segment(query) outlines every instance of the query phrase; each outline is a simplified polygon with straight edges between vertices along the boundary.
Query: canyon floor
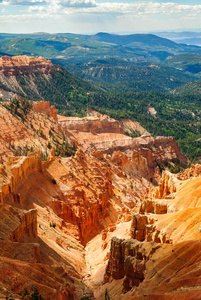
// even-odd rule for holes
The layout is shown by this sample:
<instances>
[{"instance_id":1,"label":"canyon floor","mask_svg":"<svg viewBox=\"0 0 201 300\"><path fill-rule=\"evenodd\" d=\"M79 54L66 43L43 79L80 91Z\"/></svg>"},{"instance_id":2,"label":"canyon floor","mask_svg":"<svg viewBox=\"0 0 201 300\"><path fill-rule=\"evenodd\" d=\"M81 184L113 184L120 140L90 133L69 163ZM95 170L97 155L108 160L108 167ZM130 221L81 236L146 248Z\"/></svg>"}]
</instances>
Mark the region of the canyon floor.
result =
<instances>
[{"instance_id":1,"label":"canyon floor","mask_svg":"<svg viewBox=\"0 0 201 300\"><path fill-rule=\"evenodd\" d=\"M55 108L44 102L38 102L28 112L25 120L4 106L0 105L0 123L1 127L0 146L1 163L0 168L0 241L1 246L0 261L0 299L34 299L34 293L48 300L109 299L201 299L201 185L201 165L193 165L185 170L189 160L182 154L173 137L153 137L137 123L130 120L118 121L92 111L84 118L69 118L57 115ZM182 172L174 175L167 170L167 161L172 167L179 163L183 168ZM72 147L77 147L76 154L65 158L61 149ZM138 130L142 136L136 138L132 138L124 134L130 130Z\"/></svg>"}]
</instances>

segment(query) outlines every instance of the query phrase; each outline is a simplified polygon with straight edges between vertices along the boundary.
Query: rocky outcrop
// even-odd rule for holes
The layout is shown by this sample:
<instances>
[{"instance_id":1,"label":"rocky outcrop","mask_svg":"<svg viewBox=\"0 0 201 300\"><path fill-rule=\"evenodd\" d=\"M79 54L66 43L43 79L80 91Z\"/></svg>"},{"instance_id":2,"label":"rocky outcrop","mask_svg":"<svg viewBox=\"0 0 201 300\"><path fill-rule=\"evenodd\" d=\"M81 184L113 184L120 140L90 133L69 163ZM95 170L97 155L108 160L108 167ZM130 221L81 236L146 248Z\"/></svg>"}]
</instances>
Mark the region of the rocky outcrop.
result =
<instances>
[{"instance_id":1,"label":"rocky outcrop","mask_svg":"<svg viewBox=\"0 0 201 300\"><path fill-rule=\"evenodd\" d=\"M102 116L91 116L82 118L74 117L59 117L59 123L63 129L68 131L70 130L82 132L88 132L94 134L94 135L102 133L113 133L124 134L124 132L120 125L120 123L116 120L105 115L100 115Z\"/></svg>"},{"instance_id":2,"label":"rocky outcrop","mask_svg":"<svg viewBox=\"0 0 201 300\"><path fill-rule=\"evenodd\" d=\"M135 239L139 241L149 241L147 242L153 241L157 243L171 243L170 239L168 239L164 231L162 230L158 230L156 224L155 225L155 220L152 216L148 215L144 215L136 213L134 213L132 218L131 225L131 231L130 229L131 238Z\"/></svg>"},{"instance_id":3,"label":"rocky outcrop","mask_svg":"<svg viewBox=\"0 0 201 300\"><path fill-rule=\"evenodd\" d=\"M26 155L29 150L32 151L37 148L40 149L43 154L49 153L49 148L52 147L56 148L56 144L63 144L63 136L62 132L57 123L52 117L48 117L46 114L36 112L31 108L24 118L23 120L16 115L11 113L11 112L0 104L0 163L7 161L8 157L13 156ZM21 109L26 102L26 100L19 100L20 109L19 107L18 110L21 116ZM27 103L31 106L31 103ZM54 114L56 119L56 112L55 114ZM10 103L8 106L12 104Z\"/></svg>"},{"instance_id":4,"label":"rocky outcrop","mask_svg":"<svg viewBox=\"0 0 201 300\"><path fill-rule=\"evenodd\" d=\"M134 176L140 176L148 178L150 175L149 167L147 163L147 159L141 155L140 154L138 151L134 150L131 158L130 158L124 153L120 151L117 151L113 152L111 159L112 162L120 166L121 166L123 172L128 173L126 174L131 174Z\"/></svg>"},{"instance_id":5,"label":"rocky outcrop","mask_svg":"<svg viewBox=\"0 0 201 300\"><path fill-rule=\"evenodd\" d=\"M156 164L154 156L152 152L149 148L143 148L143 147L139 149L139 154L145 158L146 158L147 162L147 164L149 167L149 169L153 169L156 168Z\"/></svg>"},{"instance_id":6,"label":"rocky outcrop","mask_svg":"<svg viewBox=\"0 0 201 300\"><path fill-rule=\"evenodd\" d=\"M108 166L94 157L92 160L88 157L81 151L77 151L75 157L71 159L70 170L64 177L59 179L62 183L67 183L66 180L69 179L68 184L75 181L76 185L72 188L67 190L61 199L52 201L48 205L53 208L54 212L65 221L75 222L78 226L80 231L80 240L85 244L95 234L96 230L100 230L100 223L106 213L109 200L112 194L112 185L111 172ZM80 179L72 170L76 165L79 169ZM54 161L51 168L55 165L55 168L58 163ZM92 168L90 174L88 168Z\"/></svg>"},{"instance_id":7,"label":"rocky outcrop","mask_svg":"<svg viewBox=\"0 0 201 300\"><path fill-rule=\"evenodd\" d=\"M59 116L58 121L68 139L86 152L89 153L94 150L103 152L105 154L112 154L116 151L120 151L125 153L131 160L134 150L138 152L142 157L146 158L148 166L152 169L152 173L154 173L154 169L157 167L157 163L164 164L168 161L180 161L183 165L187 164L188 160L181 152L173 137L158 137L154 138L149 135L144 135L137 138L133 138L126 136L118 121L117 121L106 116L98 115L100 116L94 116L83 118L76 118Z\"/></svg>"},{"instance_id":8,"label":"rocky outcrop","mask_svg":"<svg viewBox=\"0 0 201 300\"><path fill-rule=\"evenodd\" d=\"M109 294L114 296L110 298L126 300L134 300L147 298L150 299L199 299L201 290L200 287L200 256L201 250L199 241L193 241L189 240L189 241L184 242L173 245L163 244L164 245L158 244L155 246L153 242L149 247L153 247L149 256L145 262L144 266L140 266L137 262L133 262L133 257L128 259L128 265L131 260L135 266L130 265L131 274L136 274L136 276L143 277L143 281L139 278L139 283L137 287L135 279L126 275L124 280L122 278L124 291L128 293L122 295L118 294L115 298L117 292L117 288L113 294L112 289L108 288L110 284L106 284ZM111 284L114 290L115 281ZM115 286L119 288L119 280ZM128 278L128 286L126 283L126 278ZM147 243L142 243L144 248ZM136 265L139 266L136 273ZM132 241L129 242L132 246ZM123 245L124 241L121 242ZM125 261L127 261L126 257Z\"/></svg>"},{"instance_id":9,"label":"rocky outcrop","mask_svg":"<svg viewBox=\"0 0 201 300\"><path fill-rule=\"evenodd\" d=\"M111 243L110 255L108 263L105 274L105 282L106 282L112 279L120 279L124 277L123 286L123 293L128 291L135 286L137 287L143 281L145 277L146 263L154 253L160 246L154 243L149 243L143 242L143 243L133 239L129 240L120 239L116 238L112 238Z\"/></svg>"},{"instance_id":10,"label":"rocky outcrop","mask_svg":"<svg viewBox=\"0 0 201 300\"><path fill-rule=\"evenodd\" d=\"M174 198L174 193L175 193L177 189L178 181L177 177L173 174L167 171L164 171L163 170L161 179L160 179L158 187L154 187L147 191L147 195L146 193L143 198L152 200L155 199L170 199Z\"/></svg>"},{"instance_id":11,"label":"rocky outcrop","mask_svg":"<svg viewBox=\"0 0 201 300\"><path fill-rule=\"evenodd\" d=\"M11 236L10 239L13 242L22 242L26 241L27 238L36 239L37 237L37 211L35 208L24 213L20 218L20 223L18 227L13 231Z\"/></svg>"},{"instance_id":12,"label":"rocky outcrop","mask_svg":"<svg viewBox=\"0 0 201 300\"><path fill-rule=\"evenodd\" d=\"M0 203L13 202L20 202L20 195L16 193L16 189L22 182L28 178L28 176L34 172L40 171L42 170L41 165L41 159L40 152L36 151L32 153L29 153L27 157L10 157L8 160L8 165L10 169L10 173L3 176L8 176L7 181L7 182L1 185L0 190ZM1 169L5 172L4 168Z\"/></svg>"},{"instance_id":13,"label":"rocky outcrop","mask_svg":"<svg viewBox=\"0 0 201 300\"><path fill-rule=\"evenodd\" d=\"M199 164L195 164L197 165L191 165L190 168L185 169L183 173L179 173L177 176L178 179L181 180L186 180L190 178L199 177L201 176L201 165Z\"/></svg>"},{"instance_id":14,"label":"rocky outcrop","mask_svg":"<svg viewBox=\"0 0 201 300\"><path fill-rule=\"evenodd\" d=\"M6 101L11 100L15 98L21 98L18 94L4 90L0 88L0 99L4 100Z\"/></svg>"},{"instance_id":15,"label":"rocky outcrop","mask_svg":"<svg viewBox=\"0 0 201 300\"><path fill-rule=\"evenodd\" d=\"M42 57L35 57L25 56L20 55L18 56L11 57L5 56L1 57L0 60L0 75L2 74L8 76L14 76L24 74L30 74L34 73L45 74L52 73L54 72L54 68L52 62Z\"/></svg>"},{"instance_id":16,"label":"rocky outcrop","mask_svg":"<svg viewBox=\"0 0 201 300\"><path fill-rule=\"evenodd\" d=\"M175 198L175 193L177 190L177 186L180 185L179 181L175 175L167 171L163 171L162 176L157 187L151 187L153 188L146 190L148 191L144 194L144 198L141 204L140 209L140 213L143 214L149 213L156 214L166 214L168 210L168 205L171 199ZM165 200L160 200L163 199Z\"/></svg>"},{"instance_id":17,"label":"rocky outcrop","mask_svg":"<svg viewBox=\"0 0 201 300\"><path fill-rule=\"evenodd\" d=\"M120 119L120 123L124 131L128 133L137 132L138 132L142 135L146 133L147 132L145 128L144 128L137 122L133 121L129 119Z\"/></svg>"},{"instance_id":18,"label":"rocky outcrop","mask_svg":"<svg viewBox=\"0 0 201 300\"><path fill-rule=\"evenodd\" d=\"M166 200L155 200L145 199L142 203L140 207L140 213L143 214L147 213L160 214L166 214L167 212L168 201Z\"/></svg>"},{"instance_id":19,"label":"rocky outcrop","mask_svg":"<svg viewBox=\"0 0 201 300\"><path fill-rule=\"evenodd\" d=\"M146 227L148 223L148 217L146 215L134 214L132 218L131 227L131 237L140 241L144 241L146 236Z\"/></svg>"},{"instance_id":20,"label":"rocky outcrop","mask_svg":"<svg viewBox=\"0 0 201 300\"><path fill-rule=\"evenodd\" d=\"M143 176L145 177L149 175L148 164L147 165L147 160L144 156L140 155L140 153L138 151L134 150L132 155L131 162L134 167L134 168L136 171L136 173L140 172L142 176Z\"/></svg>"},{"instance_id":21,"label":"rocky outcrop","mask_svg":"<svg viewBox=\"0 0 201 300\"><path fill-rule=\"evenodd\" d=\"M54 105L51 105L51 107L49 102L39 101L38 101L33 103L33 109L36 113L37 112L49 115L50 116L56 121L57 121L57 111Z\"/></svg>"}]
</instances>

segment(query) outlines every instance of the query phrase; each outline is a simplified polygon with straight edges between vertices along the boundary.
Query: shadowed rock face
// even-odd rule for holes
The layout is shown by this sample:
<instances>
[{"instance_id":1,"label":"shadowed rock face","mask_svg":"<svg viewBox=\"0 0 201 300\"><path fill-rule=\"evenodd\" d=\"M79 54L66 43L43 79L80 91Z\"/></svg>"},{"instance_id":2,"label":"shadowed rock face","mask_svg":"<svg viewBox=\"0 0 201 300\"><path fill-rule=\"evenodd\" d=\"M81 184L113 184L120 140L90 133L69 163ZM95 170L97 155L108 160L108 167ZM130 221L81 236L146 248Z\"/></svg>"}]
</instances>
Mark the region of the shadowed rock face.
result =
<instances>
[{"instance_id":1,"label":"shadowed rock face","mask_svg":"<svg viewBox=\"0 0 201 300\"><path fill-rule=\"evenodd\" d=\"M112 282L113 279L122 279L122 293L126 293L126 295L112 296L112 290L110 293L112 299L142 299L146 295L150 299L178 299L200 299L200 283L201 277L200 272L201 260L200 256L201 250L200 242L195 240L178 243L174 245L157 243L141 242L132 239L128 240L113 238L111 242L111 246L110 255L105 275L105 282Z\"/></svg>"},{"instance_id":2,"label":"shadowed rock face","mask_svg":"<svg viewBox=\"0 0 201 300\"><path fill-rule=\"evenodd\" d=\"M147 261L149 261L157 249L160 248L160 245L155 243L141 242L133 239L129 240L120 239L116 238L112 238L111 245L110 255L105 275L105 282L106 282L112 279L119 279L124 278L123 285L123 292L127 292L135 286L137 287L143 281L145 277L146 265Z\"/></svg>"},{"instance_id":3,"label":"shadowed rock face","mask_svg":"<svg viewBox=\"0 0 201 300\"><path fill-rule=\"evenodd\" d=\"M38 236L37 231L37 211L34 209L27 211L4 204L0 204L0 212L1 216L0 225L0 249L1 247L0 273L1 291L3 291L4 298L9 295L16 299L21 299L21 298L25 285L28 292L32 293L33 289L37 288L45 297L45 299L65 299L69 300L72 299L72 287L73 283L71 278L67 274L62 266L55 263L53 267L48 256L55 255L55 252L50 250Z\"/></svg>"},{"instance_id":4,"label":"shadowed rock face","mask_svg":"<svg viewBox=\"0 0 201 300\"><path fill-rule=\"evenodd\" d=\"M38 237L37 234L37 211L35 208L24 213L25 214L20 217L20 223L19 225L12 233L10 240L14 242L22 242L26 240L26 237L35 239Z\"/></svg>"}]
</instances>

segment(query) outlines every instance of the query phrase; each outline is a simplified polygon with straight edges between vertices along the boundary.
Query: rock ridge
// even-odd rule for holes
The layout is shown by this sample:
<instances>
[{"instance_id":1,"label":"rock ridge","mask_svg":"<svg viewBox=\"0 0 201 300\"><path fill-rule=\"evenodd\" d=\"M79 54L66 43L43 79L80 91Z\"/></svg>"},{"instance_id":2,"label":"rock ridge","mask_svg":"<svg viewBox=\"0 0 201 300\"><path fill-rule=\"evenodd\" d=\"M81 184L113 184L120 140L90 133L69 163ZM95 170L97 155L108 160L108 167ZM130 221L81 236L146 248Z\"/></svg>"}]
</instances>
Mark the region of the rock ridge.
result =
<instances>
[{"instance_id":1,"label":"rock ridge","mask_svg":"<svg viewBox=\"0 0 201 300\"><path fill-rule=\"evenodd\" d=\"M12 57L5 56L1 57L0 60L0 75L2 74L6 76L11 76L22 75L26 73L30 74L32 73L47 74L52 73L54 72L54 68L52 62L42 57L33 57L21 55Z\"/></svg>"}]
</instances>

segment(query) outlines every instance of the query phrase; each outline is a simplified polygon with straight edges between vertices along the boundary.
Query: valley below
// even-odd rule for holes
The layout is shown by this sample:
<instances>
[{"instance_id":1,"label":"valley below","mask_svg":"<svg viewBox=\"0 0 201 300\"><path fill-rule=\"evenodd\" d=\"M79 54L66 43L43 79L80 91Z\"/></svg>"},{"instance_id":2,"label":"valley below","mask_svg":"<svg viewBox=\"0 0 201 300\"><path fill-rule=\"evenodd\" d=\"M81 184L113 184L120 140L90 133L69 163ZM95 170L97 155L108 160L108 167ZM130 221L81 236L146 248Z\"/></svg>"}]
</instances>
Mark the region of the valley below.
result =
<instances>
[{"instance_id":1,"label":"valley below","mask_svg":"<svg viewBox=\"0 0 201 300\"><path fill-rule=\"evenodd\" d=\"M1 120L4 134L9 133L1 138L0 193L0 242L1 246L0 263L0 299L34 299L34 295L43 299L60 299L64 300L93 299L200 299L201 264L200 259L201 194L200 187L201 166L196 164L177 174L169 173L167 162L173 166L179 162L184 168L188 163L188 159L182 154L173 137L153 137L137 123L127 120L119 121L91 110L85 118L58 116L55 108L44 102L37 102L28 110L26 119L22 122L19 117L4 106L0 107L2 114ZM73 143L77 149L74 155L65 158L61 152L57 157L55 153L67 140L69 147ZM125 129L138 129L143 134L135 139L125 135ZM47 153L47 158L41 160L41 152ZM17 155L16 149L21 150Z\"/></svg>"}]
</instances>

